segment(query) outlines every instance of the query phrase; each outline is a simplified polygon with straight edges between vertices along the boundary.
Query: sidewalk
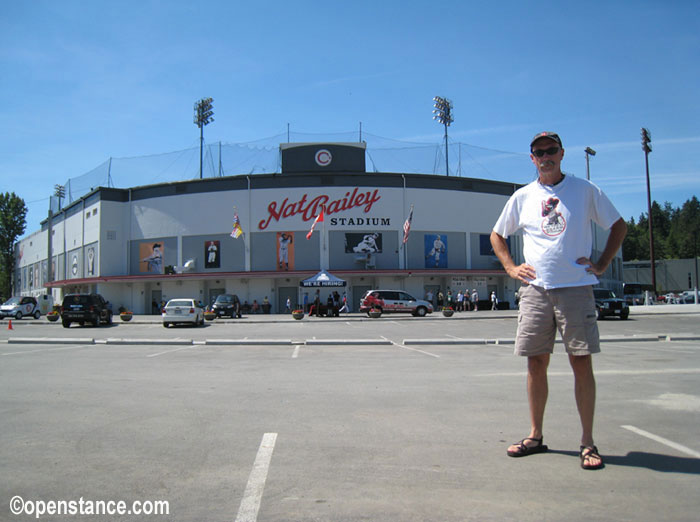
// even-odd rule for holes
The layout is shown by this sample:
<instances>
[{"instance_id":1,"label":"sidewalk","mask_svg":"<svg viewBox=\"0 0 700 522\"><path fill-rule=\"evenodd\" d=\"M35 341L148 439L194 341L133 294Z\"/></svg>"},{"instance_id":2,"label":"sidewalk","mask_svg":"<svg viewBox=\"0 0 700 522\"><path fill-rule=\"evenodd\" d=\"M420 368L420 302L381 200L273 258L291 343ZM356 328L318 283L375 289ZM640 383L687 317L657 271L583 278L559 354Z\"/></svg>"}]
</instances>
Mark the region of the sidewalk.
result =
<instances>
[{"instance_id":1,"label":"sidewalk","mask_svg":"<svg viewBox=\"0 0 700 522\"><path fill-rule=\"evenodd\" d=\"M379 321L389 319L393 321L400 320L424 320L428 319L449 320L475 320L513 318L518 318L518 309L511 310L499 310L495 311L487 310L475 312L457 312L450 318L443 317L442 313L436 311L423 318L415 318L409 314L384 314L378 319L371 319L366 314L357 312L342 314L338 317L320 317L305 315L302 321L324 322L335 321ZM642 305L630 307L630 315L635 316L668 314L700 314L700 305L688 304L659 305L647 306ZM218 318L207 323L213 325L243 323L247 324L289 322L296 321L290 314L249 314L237 319L225 318ZM24 318L20 320L12 319L12 327L37 326L61 326L60 321L51 323L44 317L38 320L31 318ZM162 324L161 315L134 315L132 321L122 324ZM0 324L3 328L8 328L10 319L1 319ZM122 323L116 313L114 319L114 323Z\"/></svg>"}]
</instances>

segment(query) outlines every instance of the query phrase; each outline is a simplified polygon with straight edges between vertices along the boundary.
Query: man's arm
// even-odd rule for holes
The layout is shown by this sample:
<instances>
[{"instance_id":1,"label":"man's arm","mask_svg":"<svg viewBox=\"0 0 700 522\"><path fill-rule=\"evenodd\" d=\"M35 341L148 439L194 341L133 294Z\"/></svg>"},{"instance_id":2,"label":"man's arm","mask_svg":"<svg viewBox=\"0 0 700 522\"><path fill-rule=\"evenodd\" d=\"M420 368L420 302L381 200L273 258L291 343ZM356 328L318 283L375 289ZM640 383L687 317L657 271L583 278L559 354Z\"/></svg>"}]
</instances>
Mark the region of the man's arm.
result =
<instances>
[{"instance_id":1,"label":"man's arm","mask_svg":"<svg viewBox=\"0 0 700 522\"><path fill-rule=\"evenodd\" d=\"M535 268L524 263L516 266L511 256L507 246L506 239L494 231L491 232L490 240L495 253L507 273L511 278L519 280L523 283L527 284L536 277Z\"/></svg>"},{"instance_id":2,"label":"man's arm","mask_svg":"<svg viewBox=\"0 0 700 522\"><path fill-rule=\"evenodd\" d=\"M627 232L627 226L624 220L621 218L612 225L604 250L597 262L593 262L588 258L584 257L577 259L577 264L588 265L585 271L598 275L602 275L609 265L622 244Z\"/></svg>"}]
</instances>

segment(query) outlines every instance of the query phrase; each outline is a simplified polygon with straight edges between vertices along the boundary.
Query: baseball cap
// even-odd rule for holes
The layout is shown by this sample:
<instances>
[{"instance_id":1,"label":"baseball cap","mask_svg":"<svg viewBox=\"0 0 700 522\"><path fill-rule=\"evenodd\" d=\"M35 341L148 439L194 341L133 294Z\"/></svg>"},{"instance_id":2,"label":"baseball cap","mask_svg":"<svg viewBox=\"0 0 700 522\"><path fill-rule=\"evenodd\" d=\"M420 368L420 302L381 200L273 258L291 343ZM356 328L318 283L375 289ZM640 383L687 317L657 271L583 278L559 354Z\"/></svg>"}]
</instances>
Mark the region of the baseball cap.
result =
<instances>
[{"instance_id":1,"label":"baseball cap","mask_svg":"<svg viewBox=\"0 0 700 522\"><path fill-rule=\"evenodd\" d=\"M534 136L530 144L530 148L532 148L533 144L538 140L542 138L547 138L552 140L556 142L562 149L563 147L562 142L559 136L553 132L546 131L538 133Z\"/></svg>"}]
</instances>

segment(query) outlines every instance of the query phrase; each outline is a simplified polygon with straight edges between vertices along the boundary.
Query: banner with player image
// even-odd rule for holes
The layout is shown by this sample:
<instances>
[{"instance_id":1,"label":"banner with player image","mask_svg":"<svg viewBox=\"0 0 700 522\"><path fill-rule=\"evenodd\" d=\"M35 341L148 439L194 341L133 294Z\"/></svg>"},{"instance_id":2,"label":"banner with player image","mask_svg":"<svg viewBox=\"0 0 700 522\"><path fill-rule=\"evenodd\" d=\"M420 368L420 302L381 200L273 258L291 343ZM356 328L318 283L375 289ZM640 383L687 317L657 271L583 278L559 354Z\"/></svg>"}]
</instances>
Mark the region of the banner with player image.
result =
<instances>
[{"instance_id":1,"label":"banner with player image","mask_svg":"<svg viewBox=\"0 0 700 522\"><path fill-rule=\"evenodd\" d=\"M425 264L425 268L447 268L447 236L438 234L425 234L424 237Z\"/></svg>"},{"instance_id":2,"label":"banner with player image","mask_svg":"<svg viewBox=\"0 0 700 522\"><path fill-rule=\"evenodd\" d=\"M217 240L211 240L205 241L204 248L205 269L209 269L220 268L220 242Z\"/></svg>"},{"instance_id":3,"label":"banner with player image","mask_svg":"<svg viewBox=\"0 0 700 522\"><path fill-rule=\"evenodd\" d=\"M277 271L283 271L294 270L294 232L279 232L276 234L277 252Z\"/></svg>"},{"instance_id":4,"label":"banner with player image","mask_svg":"<svg viewBox=\"0 0 700 522\"><path fill-rule=\"evenodd\" d=\"M345 233L345 253L382 253L382 233L374 233Z\"/></svg>"},{"instance_id":5,"label":"banner with player image","mask_svg":"<svg viewBox=\"0 0 700 522\"><path fill-rule=\"evenodd\" d=\"M142 273L156 273L160 274L164 273L164 266L163 264L164 248L161 242L143 242L139 244L139 271Z\"/></svg>"}]
</instances>

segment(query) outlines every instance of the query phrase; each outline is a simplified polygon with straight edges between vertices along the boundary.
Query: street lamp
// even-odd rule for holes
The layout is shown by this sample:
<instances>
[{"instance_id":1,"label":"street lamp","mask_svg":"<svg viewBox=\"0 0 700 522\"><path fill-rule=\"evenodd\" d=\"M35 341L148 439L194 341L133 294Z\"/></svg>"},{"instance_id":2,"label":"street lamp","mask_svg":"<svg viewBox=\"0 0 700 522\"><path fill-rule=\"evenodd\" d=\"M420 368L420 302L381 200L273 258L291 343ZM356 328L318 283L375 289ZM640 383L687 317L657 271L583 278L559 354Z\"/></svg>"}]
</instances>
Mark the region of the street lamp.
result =
<instances>
[{"instance_id":1,"label":"street lamp","mask_svg":"<svg viewBox=\"0 0 700 522\"><path fill-rule=\"evenodd\" d=\"M195 103L194 108L194 122L200 129L200 179L202 179L203 155L203 127L208 124L214 121L212 104L213 100L212 98L204 98Z\"/></svg>"},{"instance_id":2,"label":"street lamp","mask_svg":"<svg viewBox=\"0 0 700 522\"><path fill-rule=\"evenodd\" d=\"M650 144L651 140L651 136L649 130L645 128L641 128L642 148L645 154L646 177L647 191L648 215L649 242L650 254L651 270L652 286L654 294L656 293L656 279L655 262L653 234L650 189L649 166L648 154L653 150Z\"/></svg>"},{"instance_id":3,"label":"street lamp","mask_svg":"<svg viewBox=\"0 0 700 522\"><path fill-rule=\"evenodd\" d=\"M452 110L453 106L451 101L445 98L437 96L433 98L434 104L433 119L444 125L445 131L445 145L446 167L446 175L449 176L448 145L448 133L447 128L454 120L452 116Z\"/></svg>"},{"instance_id":4,"label":"street lamp","mask_svg":"<svg viewBox=\"0 0 700 522\"><path fill-rule=\"evenodd\" d=\"M596 155L596 151L589 147L587 147L584 151L586 155L586 168L587 180L591 181L590 180L589 157ZM594 240L593 246L595 252L597 249L597 232L595 223L591 223L593 234L593 242Z\"/></svg>"},{"instance_id":5,"label":"street lamp","mask_svg":"<svg viewBox=\"0 0 700 522\"><path fill-rule=\"evenodd\" d=\"M590 156L594 156L596 155L596 151L589 147L587 147L584 152L585 152L586 156L586 166L587 180L590 180L589 162L589 158Z\"/></svg>"}]
</instances>

